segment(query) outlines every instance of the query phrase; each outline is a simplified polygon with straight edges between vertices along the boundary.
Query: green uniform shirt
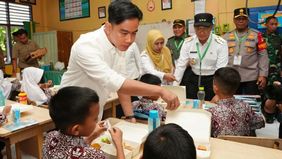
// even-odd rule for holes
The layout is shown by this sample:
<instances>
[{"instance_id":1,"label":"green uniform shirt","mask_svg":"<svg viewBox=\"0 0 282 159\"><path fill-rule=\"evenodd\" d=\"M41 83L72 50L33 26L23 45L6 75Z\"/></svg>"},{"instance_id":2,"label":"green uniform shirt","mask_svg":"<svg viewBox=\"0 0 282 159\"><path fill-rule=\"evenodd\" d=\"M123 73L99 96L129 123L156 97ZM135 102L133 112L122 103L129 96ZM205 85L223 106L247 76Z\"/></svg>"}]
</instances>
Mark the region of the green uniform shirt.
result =
<instances>
[{"instance_id":1,"label":"green uniform shirt","mask_svg":"<svg viewBox=\"0 0 282 159\"><path fill-rule=\"evenodd\" d=\"M180 55L180 51L184 41L186 37L187 37L189 36L185 33L180 37L173 36L169 38L166 45L171 51L173 63L178 59Z\"/></svg>"},{"instance_id":2,"label":"green uniform shirt","mask_svg":"<svg viewBox=\"0 0 282 159\"><path fill-rule=\"evenodd\" d=\"M270 85L275 81L279 81L280 77L281 65L281 50L282 40L282 36L276 33L269 34L265 33L263 35L267 44L267 49L269 61L269 70L268 81L268 85Z\"/></svg>"}]
</instances>

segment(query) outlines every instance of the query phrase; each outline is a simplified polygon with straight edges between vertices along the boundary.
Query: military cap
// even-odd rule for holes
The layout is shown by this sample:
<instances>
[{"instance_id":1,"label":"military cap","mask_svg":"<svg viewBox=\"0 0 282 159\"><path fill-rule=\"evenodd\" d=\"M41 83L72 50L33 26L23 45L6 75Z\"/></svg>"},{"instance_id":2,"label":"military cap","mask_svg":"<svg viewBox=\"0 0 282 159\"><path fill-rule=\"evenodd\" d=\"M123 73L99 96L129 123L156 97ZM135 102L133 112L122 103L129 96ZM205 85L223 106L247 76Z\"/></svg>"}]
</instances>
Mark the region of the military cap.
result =
<instances>
[{"instance_id":1,"label":"military cap","mask_svg":"<svg viewBox=\"0 0 282 159\"><path fill-rule=\"evenodd\" d=\"M241 16L248 17L249 13L249 9L247 8L248 9L244 8L238 8L234 10L234 18L237 18Z\"/></svg>"},{"instance_id":2,"label":"military cap","mask_svg":"<svg viewBox=\"0 0 282 159\"><path fill-rule=\"evenodd\" d=\"M213 15L209 13L198 13L200 14L196 14L194 17L194 26L205 26L209 27L209 26L213 25Z\"/></svg>"}]
</instances>

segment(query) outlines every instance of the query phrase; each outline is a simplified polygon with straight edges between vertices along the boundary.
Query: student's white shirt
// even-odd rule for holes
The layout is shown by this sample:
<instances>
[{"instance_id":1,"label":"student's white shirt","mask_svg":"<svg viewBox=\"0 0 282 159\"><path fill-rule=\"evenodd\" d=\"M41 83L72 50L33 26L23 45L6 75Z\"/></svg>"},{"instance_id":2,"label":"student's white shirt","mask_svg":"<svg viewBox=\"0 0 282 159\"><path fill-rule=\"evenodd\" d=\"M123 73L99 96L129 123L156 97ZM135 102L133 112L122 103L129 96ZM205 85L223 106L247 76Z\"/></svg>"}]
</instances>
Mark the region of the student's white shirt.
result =
<instances>
[{"instance_id":1,"label":"student's white shirt","mask_svg":"<svg viewBox=\"0 0 282 159\"><path fill-rule=\"evenodd\" d=\"M61 87L72 86L88 87L96 91L99 97L100 101L100 106L99 119L101 120L103 113L103 108L111 92L115 92L120 89L125 79L122 75L117 72L121 71L124 72L124 68L121 70L117 70L120 68L125 66L120 65L120 62L125 60L122 57L123 53L116 48L111 43L108 39L104 31L103 25L101 28L95 31L84 34L76 41L72 47L68 66L67 70L63 75L61 83Z\"/></svg>"},{"instance_id":2,"label":"student's white shirt","mask_svg":"<svg viewBox=\"0 0 282 159\"><path fill-rule=\"evenodd\" d=\"M12 83L7 79L4 78L4 74L2 70L0 68L0 88L3 93L3 94L7 100L7 98L8 98L11 92L12 87Z\"/></svg>"},{"instance_id":3,"label":"student's white shirt","mask_svg":"<svg viewBox=\"0 0 282 159\"><path fill-rule=\"evenodd\" d=\"M140 52L138 47L136 43L135 42L131 44L131 45L125 53L126 67L126 73L125 77L129 78L130 79L138 79L140 77L141 73L141 69L140 64L141 66L141 61Z\"/></svg>"},{"instance_id":4,"label":"student's white shirt","mask_svg":"<svg viewBox=\"0 0 282 159\"><path fill-rule=\"evenodd\" d=\"M41 69L33 67L26 67L22 72L22 83L21 90L22 90L26 93L28 98L33 101L35 101L37 105L39 105L45 103L48 99L43 90L38 85L43 75L44 71Z\"/></svg>"},{"instance_id":5,"label":"student's white shirt","mask_svg":"<svg viewBox=\"0 0 282 159\"><path fill-rule=\"evenodd\" d=\"M222 67L226 67L228 62L228 49L227 42L222 38L214 34L211 34L209 38L205 44L203 45L200 43L196 35L193 36L185 39L184 43L181 48L180 55L180 56L177 63L175 72L174 74L179 84L181 80L182 80L185 69L187 68L189 59L190 59L194 60L195 64L191 65L192 70L196 75L200 75L200 61L198 56L197 51L196 43L199 43L199 49L201 53L202 54L203 54L205 49L207 48L210 38L212 38L210 46L205 56L202 61L201 71L201 75L205 76L209 75L213 75L217 69Z\"/></svg>"}]
</instances>

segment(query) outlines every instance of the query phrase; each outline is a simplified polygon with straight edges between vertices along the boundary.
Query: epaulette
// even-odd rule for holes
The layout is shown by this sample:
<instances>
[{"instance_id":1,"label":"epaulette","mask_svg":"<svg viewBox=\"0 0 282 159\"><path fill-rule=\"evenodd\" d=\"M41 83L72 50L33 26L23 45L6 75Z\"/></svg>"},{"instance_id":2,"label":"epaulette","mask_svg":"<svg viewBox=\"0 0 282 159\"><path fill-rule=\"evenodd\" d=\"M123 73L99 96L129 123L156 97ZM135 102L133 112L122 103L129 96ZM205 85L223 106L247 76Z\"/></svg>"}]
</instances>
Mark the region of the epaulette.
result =
<instances>
[{"instance_id":1,"label":"epaulette","mask_svg":"<svg viewBox=\"0 0 282 159\"><path fill-rule=\"evenodd\" d=\"M215 35L215 41L220 44L224 44L225 40L221 37L217 35Z\"/></svg>"},{"instance_id":2,"label":"epaulette","mask_svg":"<svg viewBox=\"0 0 282 159\"><path fill-rule=\"evenodd\" d=\"M191 36L186 38L185 37L185 42L189 42L193 40L194 39L193 36Z\"/></svg>"}]
</instances>

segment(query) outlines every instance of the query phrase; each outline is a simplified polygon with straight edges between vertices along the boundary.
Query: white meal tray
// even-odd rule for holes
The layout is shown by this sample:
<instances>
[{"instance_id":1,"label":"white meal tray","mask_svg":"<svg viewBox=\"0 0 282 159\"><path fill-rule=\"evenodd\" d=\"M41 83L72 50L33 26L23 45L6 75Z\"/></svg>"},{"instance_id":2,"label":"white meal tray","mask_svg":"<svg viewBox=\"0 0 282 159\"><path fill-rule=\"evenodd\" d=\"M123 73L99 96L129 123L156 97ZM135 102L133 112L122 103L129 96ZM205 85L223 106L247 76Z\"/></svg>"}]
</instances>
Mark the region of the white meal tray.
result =
<instances>
[{"instance_id":1,"label":"white meal tray","mask_svg":"<svg viewBox=\"0 0 282 159\"><path fill-rule=\"evenodd\" d=\"M170 123L174 123L179 125L189 133L192 137L194 141L197 151L197 159L208 159L210 158L211 150L210 144L211 124L211 113L201 109L185 109L180 107L180 108L174 111L167 111L167 115L165 123L167 124ZM207 150L200 150L200 147L203 147Z\"/></svg>"},{"instance_id":2,"label":"white meal tray","mask_svg":"<svg viewBox=\"0 0 282 159\"><path fill-rule=\"evenodd\" d=\"M123 120L111 118L110 118L106 120L108 120L112 128L113 127L118 127L123 133L123 139L124 151L126 159L131 159L135 157L137 155L141 153L142 146L146 139L148 134L148 126L144 124L136 123L131 123ZM94 140L91 145L95 143L100 145L102 147L99 149L103 150L109 159L115 159L116 157L116 149L112 142L111 137L108 131L107 130L104 134ZM110 144L102 142L102 138L106 138L105 137L109 139L110 140Z\"/></svg>"}]
</instances>

